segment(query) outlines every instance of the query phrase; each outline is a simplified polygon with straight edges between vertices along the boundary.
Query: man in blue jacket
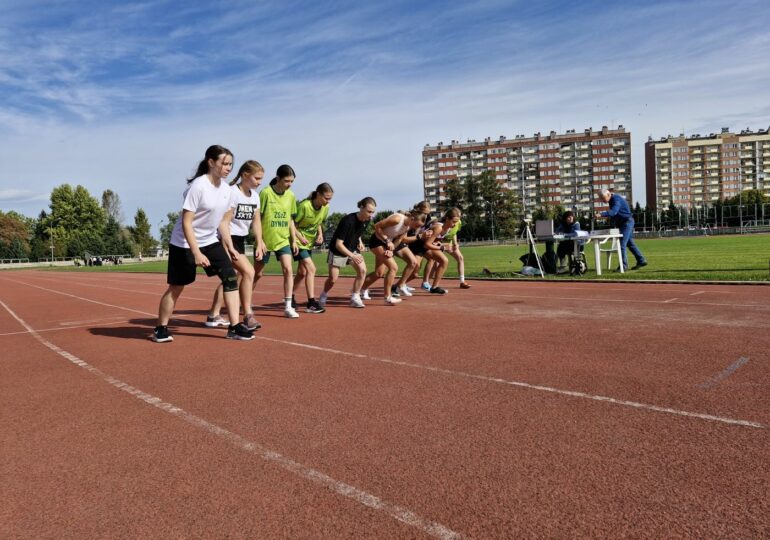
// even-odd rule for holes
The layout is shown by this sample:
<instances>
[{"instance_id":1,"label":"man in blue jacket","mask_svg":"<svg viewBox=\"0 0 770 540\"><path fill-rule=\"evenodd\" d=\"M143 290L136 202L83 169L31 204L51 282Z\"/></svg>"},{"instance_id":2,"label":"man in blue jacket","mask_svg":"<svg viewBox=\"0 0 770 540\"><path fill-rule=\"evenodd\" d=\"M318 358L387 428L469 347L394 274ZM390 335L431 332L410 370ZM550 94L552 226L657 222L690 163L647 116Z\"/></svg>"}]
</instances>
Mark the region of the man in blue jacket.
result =
<instances>
[{"instance_id":1,"label":"man in blue jacket","mask_svg":"<svg viewBox=\"0 0 770 540\"><path fill-rule=\"evenodd\" d=\"M608 189L601 190L601 198L604 202L609 204L609 210L597 213L597 217L610 217L615 227L619 228L622 235L621 244L622 262L624 270L628 270L628 265L626 247L630 250L636 259L636 264L632 269L639 269L649 264L633 240L634 220L628 204L624 198L619 195L611 193Z\"/></svg>"}]
</instances>

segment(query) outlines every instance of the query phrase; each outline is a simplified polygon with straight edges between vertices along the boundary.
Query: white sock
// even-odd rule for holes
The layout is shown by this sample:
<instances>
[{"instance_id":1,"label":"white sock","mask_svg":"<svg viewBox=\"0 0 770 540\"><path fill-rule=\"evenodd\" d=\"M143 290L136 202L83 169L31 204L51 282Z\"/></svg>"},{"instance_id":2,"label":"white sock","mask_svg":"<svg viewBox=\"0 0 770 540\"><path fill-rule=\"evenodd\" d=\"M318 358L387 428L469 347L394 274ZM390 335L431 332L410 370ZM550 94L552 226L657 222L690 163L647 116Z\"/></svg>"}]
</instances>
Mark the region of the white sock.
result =
<instances>
[{"instance_id":1,"label":"white sock","mask_svg":"<svg viewBox=\"0 0 770 540\"><path fill-rule=\"evenodd\" d=\"M459 278L460 282L463 283L465 282L465 277L464 275L460 275Z\"/></svg>"},{"instance_id":2,"label":"white sock","mask_svg":"<svg viewBox=\"0 0 770 540\"><path fill-rule=\"evenodd\" d=\"M321 301L322 300L326 300L328 296L328 295L327 291L323 291L320 296Z\"/></svg>"},{"instance_id":3,"label":"white sock","mask_svg":"<svg viewBox=\"0 0 770 540\"><path fill-rule=\"evenodd\" d=\"M423 282L423 286L424 288L426 287L430 287L430 283L426 281Z\"/></svg>"},{"instance_id":4,"label":"white sock","mask_svg":"<svg viewBox=\"0 0 770 540\"><path fill-rule=\"evenodd\" d=\"M286 309L291 308L291 297L287 297L289 298L284 298L285 306Z\"/></svg>"}]
</instances>

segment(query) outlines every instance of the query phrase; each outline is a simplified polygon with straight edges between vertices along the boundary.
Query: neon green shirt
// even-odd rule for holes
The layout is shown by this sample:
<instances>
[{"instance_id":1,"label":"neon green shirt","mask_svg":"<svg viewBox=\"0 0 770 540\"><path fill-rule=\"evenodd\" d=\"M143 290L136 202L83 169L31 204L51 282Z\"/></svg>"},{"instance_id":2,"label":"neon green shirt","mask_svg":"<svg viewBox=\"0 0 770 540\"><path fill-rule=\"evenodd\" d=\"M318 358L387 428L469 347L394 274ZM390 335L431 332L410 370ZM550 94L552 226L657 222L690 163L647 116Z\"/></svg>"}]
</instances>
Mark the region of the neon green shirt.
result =
<instances>
[{"instance_id":1,"label":"neon green shirt","mask_svg":"<svg viewBox=\"0 0 770 540\"><path fill-rule=\"evenodd\" d=\"M305 199L298 204L296 216L294 220L298 233L304 237L308 242L305 246L298 242L299 249L311 249L313 246L318 233L318 227L323 224L328 215L329 209L327 204L316 210L313 206L311 199Z\"/></svg>"},{"instance_id":2,"label":"neon green shirt","mask_svg":"<svg viewBox=\"0 0 770 540\"><path fill-rule=\"evenodd\" d=\"M444 238L444 242L451 243L461 228L462 224L462 220L459 220L446 234Z\"/></svg>"},{"instance_id":3,"label":"neon green shirt","mask_svg":"<svg viewBox=\"0 0 770 540\"><path fill-rule=\"evenodd\" d=\"M276 251L290 244L290 231L289 224L297 212L296 197L290 189L281 194L276 193L272 186L268 186L260 192L260 208L263 240L268 251Z\"/></svg>"}]
</instances>

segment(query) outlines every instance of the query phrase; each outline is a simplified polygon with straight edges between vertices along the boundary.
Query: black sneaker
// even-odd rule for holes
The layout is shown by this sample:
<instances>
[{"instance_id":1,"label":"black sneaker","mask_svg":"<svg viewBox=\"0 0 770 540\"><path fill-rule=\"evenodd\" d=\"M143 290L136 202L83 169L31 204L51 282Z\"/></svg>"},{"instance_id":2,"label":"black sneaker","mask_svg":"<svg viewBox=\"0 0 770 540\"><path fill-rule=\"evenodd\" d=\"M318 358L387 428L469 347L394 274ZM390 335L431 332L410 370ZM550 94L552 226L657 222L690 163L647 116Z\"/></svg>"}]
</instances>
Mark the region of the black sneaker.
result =
<instances>
[{"instance_id":1,"label":"black sneaker","mask_svg":"<svg viewBox=\"0 0 770 540\"><path fill-rule=\"evenodd\" d=\"M167 326L156 326L150 338L151 340L157 343L162 343L169 342L173 341L173 337L169 334Z\"/></svg>"},{"instance_id":2,"label":"black sneaker","mask_svg":"<svg viewBox=\"0 0 770 540\"><path fill-rule=\"evenodd\" d=\"M645 259L644 261L638 262L637 263L633 268L632 266L632 270L636 270L646 266L648 265L648 263Z\"/></svg>"},{"instance_id":3,"label":"black sneaker","mask_svg":"<svg viewBox=\"0 0 770 540\"><path fill-rule=\"evenodd\" d=\"M254 339L253 332L248 329L243 323L237 323L239 324L229 326L226 337L227 339L242 340L249 340Z\"/></svg>"},{"instance_id":4,"label":"black sneaker","mask_svg":"<svg viewBox=\"0 0 770 540\"><path fill-rule=\"evenodd\" d=\"M308 313L319 314L325 312L325 308L321 307L319 303L315 299L309 300L305 311Z\"/></svg>"},{"instance_id":5,"label":"black sneaker","mask_svg":"<svg viewBox=\"0 0 770 540\"><path fill-rule=\"evenodd\" d=\"M446 295L447 291L444 289L440 287L433 287L430 289L430 293L433 294Z\"/></svg>"},{"instance_id":6,"label":"black sneaker","mask_svg":"<svg viewBox=\"0 0 770 540\"><path fill-rule=\"evenodd\" d=\"M400 297L400 291L399 291L397 286L395 285L394 284L391 288L391 296L396 297Z\"/></svg>"}]
</instances>

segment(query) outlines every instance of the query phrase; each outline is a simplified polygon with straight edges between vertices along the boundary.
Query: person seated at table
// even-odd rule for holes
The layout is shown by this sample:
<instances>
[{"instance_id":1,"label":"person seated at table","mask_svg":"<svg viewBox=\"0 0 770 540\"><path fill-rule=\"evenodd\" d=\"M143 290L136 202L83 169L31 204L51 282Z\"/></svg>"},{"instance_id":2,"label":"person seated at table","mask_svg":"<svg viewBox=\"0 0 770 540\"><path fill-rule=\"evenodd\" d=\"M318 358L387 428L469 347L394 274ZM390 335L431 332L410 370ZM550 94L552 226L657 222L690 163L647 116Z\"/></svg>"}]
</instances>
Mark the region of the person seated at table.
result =
<instances>
[{"instance_id":1,"label":"person seated at table","mask_svg":"<svg viewBox=\"0 0 770 540\"><path fill-rule=\"evenodd\" d=\"M577 236L577 231L581 230L580 223L576 220L573 212L569 210L563 213L555 229L554 233L573 236ZM574 253L575 245L575 240L570 239L560 241L557 248L558 266L561 268L565 267L565 257L570 259ZM580 248L582 251L582 242Z\"/></svg>"}]
</instances>

